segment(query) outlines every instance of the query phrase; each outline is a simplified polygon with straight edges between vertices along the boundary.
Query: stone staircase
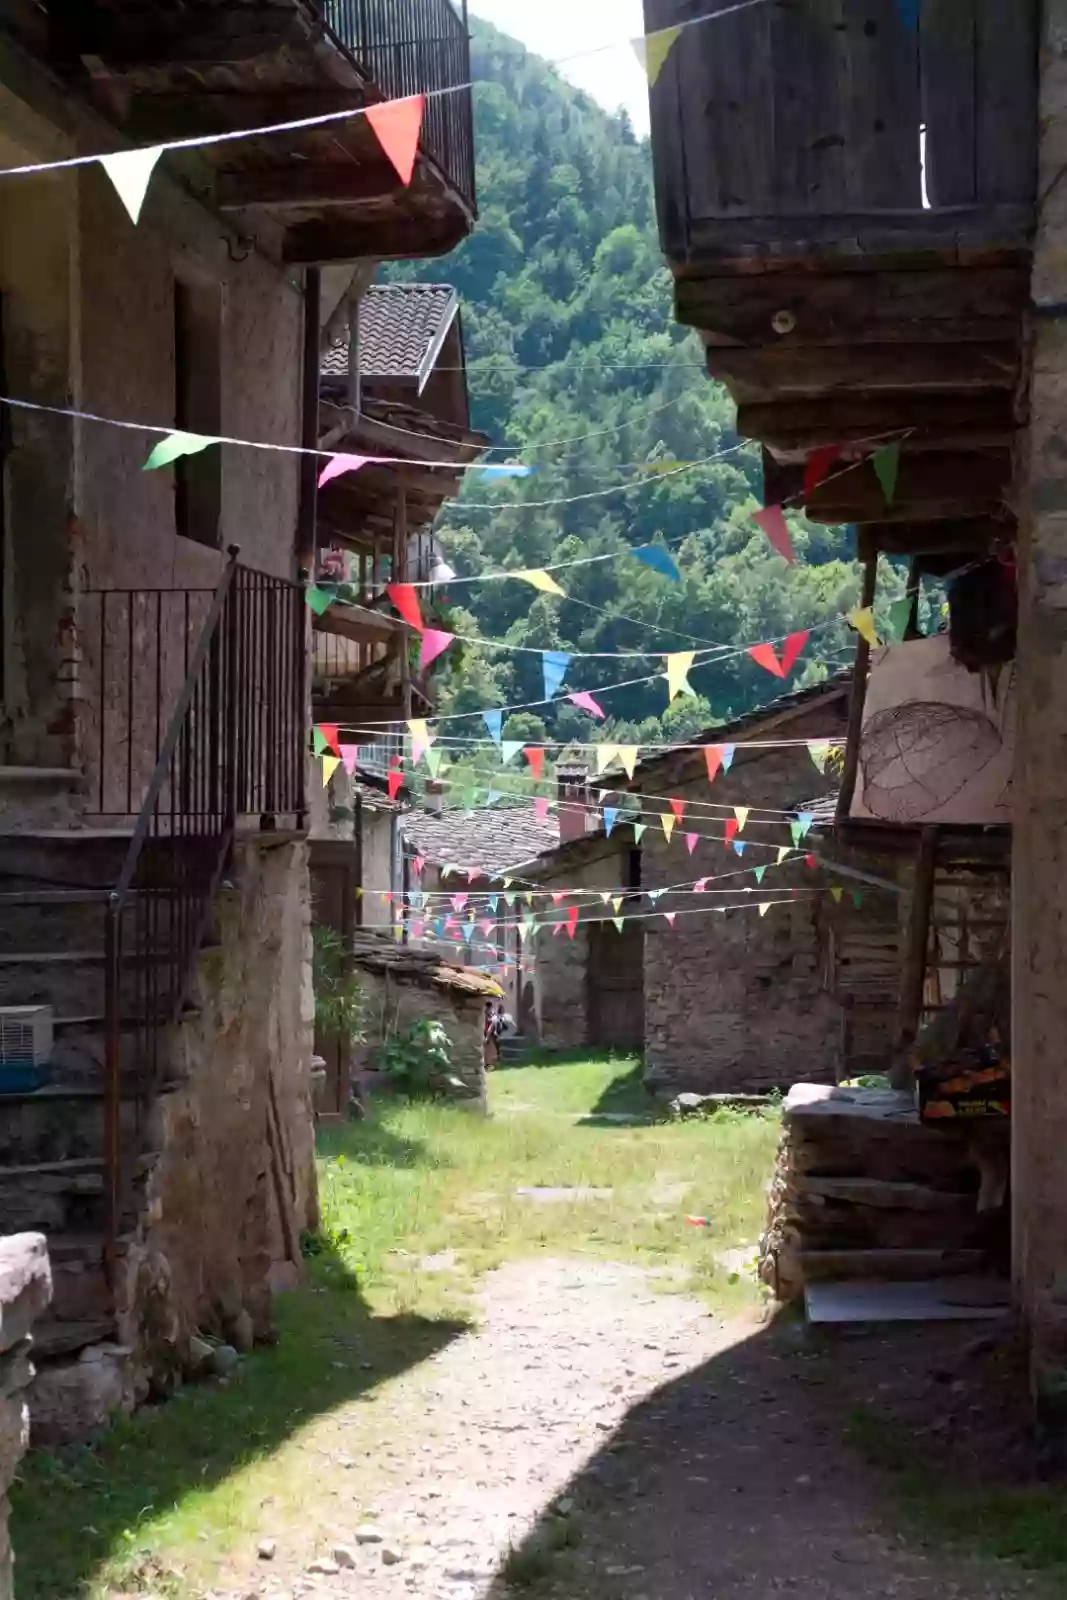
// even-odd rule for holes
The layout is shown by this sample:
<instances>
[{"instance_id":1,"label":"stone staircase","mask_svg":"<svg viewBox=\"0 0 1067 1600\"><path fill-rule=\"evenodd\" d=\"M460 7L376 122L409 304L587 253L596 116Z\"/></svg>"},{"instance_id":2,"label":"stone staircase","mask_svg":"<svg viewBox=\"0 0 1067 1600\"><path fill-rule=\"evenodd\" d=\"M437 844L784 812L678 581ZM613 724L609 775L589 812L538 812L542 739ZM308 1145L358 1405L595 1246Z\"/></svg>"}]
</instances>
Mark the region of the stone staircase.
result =
<instances>
[{"instance_id":1,"label":"stone staircase","mask_svg":"<svg viewBox=\"0 0 1067 1600\"><path fill-rule=\"evenodd\" d=\"M515 1034L508 1037L501 1037L498 1042L500 1066L514 1065L520 1065L525 1062L535 1047L535 1042L522 1034Z\"/></svg>"}]
</instances>

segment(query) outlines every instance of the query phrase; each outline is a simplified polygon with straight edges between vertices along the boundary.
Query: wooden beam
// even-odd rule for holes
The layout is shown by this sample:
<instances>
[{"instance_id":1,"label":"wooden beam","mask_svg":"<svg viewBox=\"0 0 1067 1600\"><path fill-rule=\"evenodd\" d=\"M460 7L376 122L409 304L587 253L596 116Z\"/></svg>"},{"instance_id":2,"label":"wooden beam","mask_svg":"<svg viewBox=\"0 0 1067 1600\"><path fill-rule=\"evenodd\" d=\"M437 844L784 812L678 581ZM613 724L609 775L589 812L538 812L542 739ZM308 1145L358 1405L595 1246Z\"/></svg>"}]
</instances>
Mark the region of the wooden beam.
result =
<instances>
[{"instance_id":1,"label":"wooden beam","mask_svg":"<svg viewBox=\"0 0 1067 1600\"><path fill-rule=\"evenodd\" d=\"M86 0L52 0L50 11L57 49L69 57L99 56L112 69L126 72L185 66L237 65L278 52L285 47L309 47L312 35L308 19L291 0L262 0L254 6L181 7L163 0L144 6L105 7Z\"/></svg>"},{"instance_id":2,"label":"wooden beam","mask_svg":"<svg viewBox=\"0 0 1067 1600\"><path fill-rule=\"evenodd\" d=\"M914 429L908 449L932 447L977 448L1009 445L1017 425L1010 390L983 393L932 395L909 393L853 396L848 398L822 397L806 400L775 400L741 404L737 417L737 429L742 436L759 439L777 452L808 451L824 445L863 441L904 428Z\"/></svg>"},{"instance_id":3,"label":"wooden beam","mask_svg":"<svg viewBox=\"0 0 1067 1600\"><path fill-rule=\"evenodd\" d=\"M397 635L406 632L405 625L388 615L343 602L336 602L321 616L313 617L313 628L315 632L342 638L358 643L386 641L391 642Z\"/></svg>"},{"instance_id":4,"label":"wooden beam","mask_svg":"<svg viewBox=\"0 0 1067 1600\"><path fill-rule=\"evenodd\" d=\"M465 202L448 200L451 192L443 186L407 192L407 204L418 213L414 216L401 216L395 212L364 221L353 217L305 223L287 230L283 245L283 260L293 264L325 263L370 255L382 260L434 257L447 254L469 235L473 226L473 212Z\"/></svg>"},{"instance_id":5,"label":"wooden beam","mask_svg":"<svg viewBox=\"0 0 1067 1600\"><path fill-rule=\"evenodd\" d=\"M266 209L358 207L387 200L401 193L402 189L394 170L383 166L362 166L355 163L326 165L295 161L285 166L249 167L218 174L215 201L218 210L228 213L242 212L249 209Z\"/></svg>"},{"instance_id":6,"label":"wooden beam","mask_svg":"<svg viewBox=\"0 0 1067 1600\"><path fill-rule=\"evenodd\" d=\"M1003 520L992 518L976 518L928 522L868 523L859 529L859 555L862 560L871 552L924 558L922 564L924 571L931 571L927 558L945 555L954 561L969 555L979 555L1012 542L1016 532L1015 520L1008 517Z\"/></svg>"},{"instance_id":7,"label":"wooden beam","mask_svg":"<svg viewBox=\"0 0 1067 1600\"><path fill-rule=\"evenodd\" d=\"M895 497L889 505L873 468L867 461L828 479L815 490L804 508L810 520L826 524L851 523L931 522L993 516L1010 499L1014 466L1009 452L992 452L977 456L901 455ZM797 469L785 468L787 474Z\"/></svg>"},{"instance_id":8,"label":"wooden beam","mask_svg":"<svg viewBox=\"0 0 1067 1600\"><path fill-rule=\"evenodd\" d=\"M936 826L926 826L920 829L914 871L914 877L896 1032L893 1078L896 1088L909 1087L911 1075L902 1058L916 1037L922 1004L928 956L928 947L939 831Z\"/></svg>"},{"instance_id":9,"label":"wooden beam","mask_svg":"<svg viewBox=\"0 0 1067 1600\"><path fill-rule=\"evenodd\" d=\"M856 653L850 697L845 752L836 816L838 824L848 820L853 800L858 770L864 708L870 659L870 645L866 639L857 634ZM865 560L860 602L861 607L873 607L876 590L878 557L875 553Z\"/></svg>"},{"instance_id":10,"label":"wooden beam","mask_svg":"<svg viewBox=\"0 0 1067 1600\"><path fill-rule=\"evenodd\" d=\"M792 347L782 346L757 350L711 346L707 352L708 374L725 382L740 404L808 395L814 398L852 390L865 397L883 390L939 392L1013 390L1020 373L1020 346L1010 342L966 345L904 344Z\"/></svg>"}]
</instances>

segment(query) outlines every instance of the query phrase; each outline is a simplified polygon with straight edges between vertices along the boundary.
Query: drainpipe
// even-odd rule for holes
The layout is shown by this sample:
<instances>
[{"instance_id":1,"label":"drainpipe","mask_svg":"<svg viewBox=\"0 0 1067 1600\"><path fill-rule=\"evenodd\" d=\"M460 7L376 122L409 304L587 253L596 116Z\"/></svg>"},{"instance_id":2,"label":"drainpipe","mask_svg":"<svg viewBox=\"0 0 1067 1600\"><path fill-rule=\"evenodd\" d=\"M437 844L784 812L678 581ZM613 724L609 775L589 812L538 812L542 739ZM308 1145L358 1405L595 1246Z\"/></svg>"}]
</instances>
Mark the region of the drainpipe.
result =
<instances>
[{"instance_id":1,"label":"drainpipe","mask_svg":"<svg viewBox=\"0 0 1067 1600\"><path fill-rule=\"evenodd\" d=\"M319 437L320 345L321 335L321 273L318 267L308 267L305 278L301 444L305 450L317 450ZM317 556L316 539L318 459L315 455L302 455L300 471L300 494L297 536L296 565L307 569L314 579Z\"/></svg>"}]
</instances>

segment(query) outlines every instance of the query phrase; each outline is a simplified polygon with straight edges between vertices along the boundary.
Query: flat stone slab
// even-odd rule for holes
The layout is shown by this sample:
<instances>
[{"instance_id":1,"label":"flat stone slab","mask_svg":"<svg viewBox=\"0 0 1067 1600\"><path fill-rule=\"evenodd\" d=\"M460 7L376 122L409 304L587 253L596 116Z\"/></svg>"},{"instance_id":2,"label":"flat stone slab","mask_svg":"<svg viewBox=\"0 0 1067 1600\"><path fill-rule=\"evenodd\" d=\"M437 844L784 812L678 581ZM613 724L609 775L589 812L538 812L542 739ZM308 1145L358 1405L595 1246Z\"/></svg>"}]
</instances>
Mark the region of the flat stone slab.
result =
<instances>
[{"instance_id":1,"label":"flat stone slab","mask_svg":"<svg viewBox=\"0 0 1067 1600\"><path fill-rule=\"evenodd\" d=\"M797 1116L810 1117L853 1118L887 1122L910 1122L920 1126L919 1116L912 1097L908 1092L889 1089L844 1089L825 1085L798 1083L792 1087L784 1102L783 1113L786 1118Z\"/></svg>"},{"instance_id":2,"label":"flat stone slab","mask_svg":"<svg viewBox=\"0 0 1067 1600\"><path fill-rule=\"evenodd\" d=\"M536 1187L520 1188L515 1191L516 1197L544 1204L577 1202L581 1201L610 1200L613 1196L613 1189L580 1186L571 1188L561 1187Z\"/></svg>"},{"instance_id":3,"label":"flat stone slab","mask_svg":"<svg viewBox=\"0 0 1067 1600\"><path fill-rule=\"evenodd\" d=\"M991 1319L1007 1316L1011 1311L1010 1286L1002 1280L978 1277L957 1277L944 1280L882 1282L870 1280L812 1283L805 1288L805 1305L809 1322L842 1324Z\"/></svg>"}]
</instances>

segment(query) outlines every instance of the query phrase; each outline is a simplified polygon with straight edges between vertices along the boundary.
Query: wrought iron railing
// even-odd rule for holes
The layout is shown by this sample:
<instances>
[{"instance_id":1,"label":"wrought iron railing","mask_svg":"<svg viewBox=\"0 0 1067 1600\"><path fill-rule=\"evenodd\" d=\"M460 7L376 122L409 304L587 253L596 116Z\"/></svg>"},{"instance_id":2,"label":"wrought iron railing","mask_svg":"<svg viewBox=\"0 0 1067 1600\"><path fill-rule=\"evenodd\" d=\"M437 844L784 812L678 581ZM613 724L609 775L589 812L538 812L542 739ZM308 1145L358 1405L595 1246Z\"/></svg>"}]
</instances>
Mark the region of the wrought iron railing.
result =
<instances>
[{"instance_id":1,"label":"wrought iron railing","mask_svg":"<svg viewBox=\"0 0 1067 1600\"><path fill-rule=\"evenodd\" d=\"M98 661L99 749L95 783L101 814L136 815L133 835L105 913L105 1038L106 1170L114 1245L122 1203L121 1108L124 1088L123 1055L130 1050L137 1106L146 1107L162 1084L164 1032L182 1013L240 816L259 816L266 822L288 815L302 825L305 810L306 682L305 607L303 587L238 566L234 549L215 592L125 591L86 597L99 605ZM148 781L138 793L144 755L155 739L155 757ZM175 688L178 661L186 668Z\"/></svg>"},{"instance_id":2,"label":"wrought iron railing","mask_svg":"<svg viewBox=\"0 0 1067 1600\"><path fill-rule=\"evenodd\" d=\"M329 28L387 98L399 98L421 93L428 95L421 143L472 210L476 199L469 35L465 0L459 12L449 0L319 0Z\"/></svg>"}]
</instances>

